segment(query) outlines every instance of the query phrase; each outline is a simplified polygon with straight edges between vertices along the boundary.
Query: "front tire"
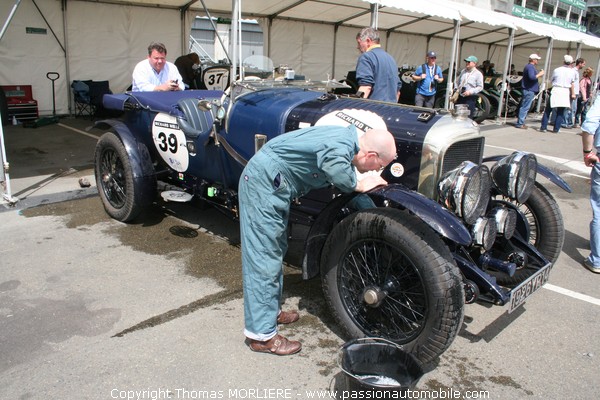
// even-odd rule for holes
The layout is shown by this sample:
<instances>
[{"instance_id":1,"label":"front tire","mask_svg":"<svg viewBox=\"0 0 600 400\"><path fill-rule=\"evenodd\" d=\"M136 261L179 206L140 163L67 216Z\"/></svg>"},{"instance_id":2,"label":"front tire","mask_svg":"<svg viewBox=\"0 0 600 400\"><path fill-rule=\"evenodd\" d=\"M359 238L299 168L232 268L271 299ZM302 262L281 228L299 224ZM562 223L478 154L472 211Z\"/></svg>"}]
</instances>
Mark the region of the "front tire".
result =
<instances>
[{"instance_id":1,"label":"front tire","mask_svg":"<svg viewBox=\"0 0 600 400\"><path fill-rule=\"evenodd\" d=\"M419 219L405 211L393 209L373 209L355 213L345 219L332 230L322 252L321 269L322 283L326 299L336 321L350 338L371 337L380 337L396 342L424 363L434 360L450 346L461 327L464 310L464 293L460 274L447 247L437 235Z\"/></svg>"},{"instance_id":2,"label":"front tire","mask_svg":"<svg viewBox=\"0 0 600 400\"><path fill-rule=\"evenodd\" d=\"M127 152L123 144L117 136L113 132L108 132L101 136L96 146L95 153L95 176L99 194L107 214L113 218L122 222L128 222L134 219L140 214L141 210L140 194L136 192L133 180L133 172Z\"/></svg>"}]
</instances>

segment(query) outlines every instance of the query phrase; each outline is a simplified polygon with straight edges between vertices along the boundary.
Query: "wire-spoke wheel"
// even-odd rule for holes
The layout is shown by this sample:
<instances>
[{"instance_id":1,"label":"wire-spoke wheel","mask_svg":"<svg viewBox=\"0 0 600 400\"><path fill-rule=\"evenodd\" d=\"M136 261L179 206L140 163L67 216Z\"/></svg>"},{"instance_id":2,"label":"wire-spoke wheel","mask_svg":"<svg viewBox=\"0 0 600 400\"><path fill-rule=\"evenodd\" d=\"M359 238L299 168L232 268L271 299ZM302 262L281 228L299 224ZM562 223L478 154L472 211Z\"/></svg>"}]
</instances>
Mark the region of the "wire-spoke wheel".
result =
<instances>
[{"instance_id":1,"label":"wire-spoke wheel","mask_svg":"<svg viewBox=\"0 0 600 400\"><path fill-rule=\"evenodd\" d=\"M412 341L422 331L425 320L425 311L428 305L425 289L418 271L413 263L403 254L385 242L369 240L365 240L356 243L345 255L342 267L338 272L338 283L341 300L355 322L370 332L375 332L380 336L404 342Z\"/></svg>"},{"instance_id":2,"label":"wire-spoke wheel","mask_svg":"<svg viewBox=\"0 0 600 400\"><path fill-rule=\"evenodd\" d=\"M380 337L396 342L423 362L429 362L441 354L452 343L462 323L464 300L463 286L460 274L447 247L437 235L419 219L406 212L394 209L374 209L358 212L348 217L333 229L323 249L321 265L322 280L325 296L336 320L350 338Z\"/></svg>"},{"instance_id":3,"label":"wire-spoke wheel","mask_svg":"<svg viewBox=\"0 0 600 400\"><path fill-rule=\"evenodd\" d=\"M100 138L96 147L95 158L95 176L100 197L107 213L113 218L123 222L131 221L140 213L141 209L140 203L137 198L140 195L135 193L132 170L127 152L118 137L113 133L110 132L105 134Z\"/></svg>"}]
</instances>

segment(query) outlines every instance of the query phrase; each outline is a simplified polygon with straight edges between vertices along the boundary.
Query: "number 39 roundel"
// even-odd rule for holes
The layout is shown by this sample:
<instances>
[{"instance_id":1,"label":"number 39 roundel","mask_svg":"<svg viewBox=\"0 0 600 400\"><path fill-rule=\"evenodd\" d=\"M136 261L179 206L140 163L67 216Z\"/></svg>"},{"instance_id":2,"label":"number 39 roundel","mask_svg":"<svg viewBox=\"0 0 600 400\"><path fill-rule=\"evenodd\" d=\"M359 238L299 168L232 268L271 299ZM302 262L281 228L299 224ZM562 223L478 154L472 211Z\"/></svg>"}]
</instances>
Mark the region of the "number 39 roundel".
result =
<instances>
[{"instance_id":1,"label":"number 39 roundel","mask_svg":"<svg viewBox=\"0 0 600 400\"><path fill-rule=\"evenodd\" d=\"M187 148L186 139L184 134L179 128L176 118L167 114L159 113L154 119L152 126L152 136L155 147L165 162L174 170L178 172L183 172L187 170L189 165L189 154Z\"/></svg>"}]
</instances>

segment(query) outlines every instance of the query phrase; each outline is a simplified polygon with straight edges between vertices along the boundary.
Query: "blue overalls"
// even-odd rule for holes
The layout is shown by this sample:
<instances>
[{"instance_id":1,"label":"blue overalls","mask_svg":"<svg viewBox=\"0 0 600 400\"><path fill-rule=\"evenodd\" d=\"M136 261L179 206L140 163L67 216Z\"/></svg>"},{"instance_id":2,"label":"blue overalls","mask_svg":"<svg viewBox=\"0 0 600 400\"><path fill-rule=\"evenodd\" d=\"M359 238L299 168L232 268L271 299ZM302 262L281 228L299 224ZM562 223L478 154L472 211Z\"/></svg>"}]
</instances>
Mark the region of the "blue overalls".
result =
<instances>
[{"instance_id":1,"label":"blue overalls","mask_svg":"<svg viewBox=\"0 0 600 400\"><path fill-rule=\"evenodd\" d=\"M352 164L353 157L359 152L357 132L354 126L317 126L286 133L271 140L252 157L242 173L239 183L239 198L245 321L244 333L248 338L261 341L270 340L277 332L277 318L280 308L283 284L282 262L287 249L287 228L291 201L306 194L313 189L326 187L332 184L344 192L352 192L356 185L356 174Z\"/></svg>"}]
</instances>

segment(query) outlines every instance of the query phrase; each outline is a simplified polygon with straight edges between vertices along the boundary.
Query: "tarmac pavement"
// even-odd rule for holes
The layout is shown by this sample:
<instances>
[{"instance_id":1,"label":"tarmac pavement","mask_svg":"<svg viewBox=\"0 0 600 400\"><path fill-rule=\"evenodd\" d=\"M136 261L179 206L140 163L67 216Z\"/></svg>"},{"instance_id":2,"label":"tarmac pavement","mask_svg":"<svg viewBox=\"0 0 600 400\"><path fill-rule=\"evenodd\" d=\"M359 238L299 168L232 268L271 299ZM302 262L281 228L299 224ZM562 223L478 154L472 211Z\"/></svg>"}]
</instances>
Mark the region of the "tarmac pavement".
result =
<instances>
[{"instance_id":1,"label":"tarmac pavement","mask_svg":"<svg viewBox=\"0 0 600 400\"><path fill-rule=\"evenodd\" d=\"M339 367L340 347L345 341L327 312L318 278L304 283L298 268L299 243L292 243L284 282L285 308L300 309L301 321L281 329L284 336L303 341L302 353L288 358L250 352L244 343L238 225L212 209L202 211L185 204L161 203L144 218L129 225L108 218L96 193L92 167L96 132L87 129L91 121L64 118L60 124L33 129L4 126L13 195L20 199L15 205L0 204L0 399L229 398L233 399L334 398L332 390L347 388L346 376ZM596 334L600 312L600 277L584 269L580 263L589 250L589 182L581 158L581 140L576 130L564 130L558 135L516 128L486 120L481 128L486 134L486 154L508 154L512 148L533 152L573 187L571 195L539 177L558 201L565 221L566 239L562 253L551 274L549 283L512 314L506 314L506 308L479 304L467 305L463 328L453 344L419 381L411 398L572 399L597 398L600 346ZM81 187L80 178L89 180L91 187Z\"/></svg>"}]
</instances>

